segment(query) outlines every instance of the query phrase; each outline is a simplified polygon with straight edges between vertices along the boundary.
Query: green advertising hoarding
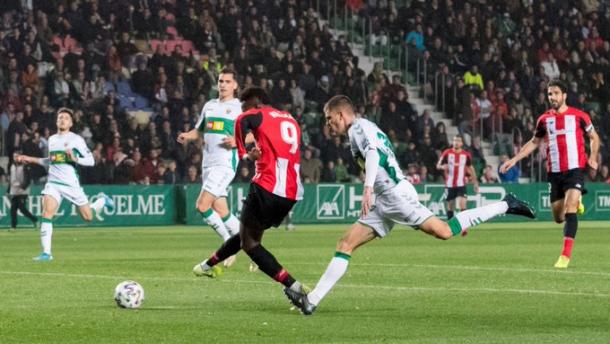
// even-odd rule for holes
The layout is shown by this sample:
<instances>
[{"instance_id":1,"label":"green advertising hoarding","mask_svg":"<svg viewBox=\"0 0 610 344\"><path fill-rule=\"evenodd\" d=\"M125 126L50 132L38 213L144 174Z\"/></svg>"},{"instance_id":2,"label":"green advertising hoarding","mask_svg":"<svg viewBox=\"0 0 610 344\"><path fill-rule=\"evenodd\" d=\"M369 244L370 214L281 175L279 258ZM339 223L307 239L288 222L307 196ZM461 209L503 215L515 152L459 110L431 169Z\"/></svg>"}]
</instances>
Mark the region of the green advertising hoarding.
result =
<instances>
[{"instance_id":1,"label":"green advertising hoarding","mask_svg":"<svg viewBox=\"0 0 610 344\"><path fill-rule=\"evenodd\" d=\"M355 221L360 213L362 189L362 184L305 184L304 199L295 206L293 213L293 223L350 223ZM468 203L468 208L476 207L499 201L510 191L529 203L537 210L537 220L552 221L549 192L549 187L547 183L533 183L531 184L493 184L481 185L478 195L469 186ZM610 220L610 185L601 183L587 183L588 194L583 197L586 210L584 215L579 218L585 220ZM446 204L444 200L445 186L440 184L415 185L421 202L441 218L446 218ZM186 224L202 224L202 218L195 210L195 203L201 187L188 185L186 189ZM236 215L240 214L242 207L242 201L248 193L248 184L235 184L230 187L228 198L231 209ZM523 218L512 216L502 216L493 220L497 222L523 221Z\"/></svg>"},{"instance_id":2,"label":"green advertising hoarding","mask_svg":"<svg viewBox=\"0 0 610 344\"><path fill-rule=\"evenodd\" d=\"M176 188L172 186L108 185L86 185L83 189L92 202L103 192L113 198L116 206L112 212L106 209L94 214L94 219L89 223L82 220L79 215L78 208L65 199L53 221L58 226L127 226L150 225L171 225L178 222L177 213L184 201L178 202L176 195ZM26 205L33 214L40 217L42 210L41 186L32 186L31 194ZM5 227L10 226L10 197L4 193L0 205L0 226ZM19 216L19 226L30 225L29 219Z\"/></svg>"},{"instance_id":3,"label":"green advertising hoarding","mask_svg":"<svg viewBox=\"0 0 610 344\"><path fill-rule=\"evenodd\" d=\"M187 185L162 185L148 186L136 185L84 186L85 192L91 200L95 200L102 191L112 197L116 204L116 209L111 212L105 209L94 215L94 220L90 223L85 223L78 214L78 209L65 200L53 222L60 226L112 226L169 225L183 223L191 225L200 225L205 224L195 206L201 187L197 184ZM350 223L355 221L360 213L362 189L362 184L305 184L304 199L295 206L293 212L293 222L299 224L330 223ZM469 188L468 203L469 208L480 206L501 200L508 191L514 193L535 207L539 220L552 221L548 183L533 183L531 184L493 184L481 185L479 194L475 194ZM586 220L610 220L610 184L596 183L587 184L588 194L583 197L587 212L579 219ZM415 185L421 202L441 218L446 218L446 204L444 200L445 186L438 184ZM241 213L243 202L248 192L249 184L232 184L227 197L231 209L237 216ZM27 205L34 215L41 216L42 207L41 186L33 186ZM0 227L8 227L10 223L10 198L5 193L0 201ZM492 220L498 222L523 221L522 217L502 216ZM19 226L29 226L29 221L20 215Z\"/></svg>"}]
</instances>

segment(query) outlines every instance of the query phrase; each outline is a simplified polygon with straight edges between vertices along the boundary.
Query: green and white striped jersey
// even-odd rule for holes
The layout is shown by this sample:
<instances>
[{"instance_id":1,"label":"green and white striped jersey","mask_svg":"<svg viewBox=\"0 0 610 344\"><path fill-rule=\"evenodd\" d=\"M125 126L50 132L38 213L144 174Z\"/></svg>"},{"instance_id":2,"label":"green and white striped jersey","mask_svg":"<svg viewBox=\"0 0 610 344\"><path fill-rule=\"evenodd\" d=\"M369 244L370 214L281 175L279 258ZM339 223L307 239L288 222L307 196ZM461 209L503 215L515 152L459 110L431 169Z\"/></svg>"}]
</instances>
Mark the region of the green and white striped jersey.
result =
<instances>
[{"instance_id":1,"label":"green and white striped jersey","mask_svg":"<svg viewBox=\"0 0 610 344\"><path fill-rule=\"evenodd\" d=\"M220 166L228 167L236 170L238 160L236 149L227 149L221 146L222 142L225 137L234 135L234 126L236 118L242 113L241 102L237 99L222 102L217 99L212 99L205 104L202 110L196 126L199 131L203 132L204 138L204 142L202 166L206 168Z\"/></svg>"},{"instance_id":2,"label":"green and white striped jersey","mask_svg":"<svg viewBox=\"0 0 610 344\"><path fill-rule=\"evenodd\" d=\"M381 131L373 122L363 118L357 118L348 130L348 135L352 154L362 169L365 165L364 157L369 150L376 150L380 157L379 166L373 187L375 193L379 194L396 186L399 182L405 178L397 161L390 142L386 134Z\"/></svg>"},{"instance_id":3,"label":"green and white striped jersey","mask_svg":"<svg viewBox=\"0 0 610 344\"><path fill-rule=\"evenodd\" d=\"M80 187L80 183L78 173L76 169L76 163L68 158L66 151L71 150L78 159L80 165L89 166L94 166L94 160L92 155L83 138L72 132L68 132L63 134L55 134L49 137L48 178L48 183L56 184L73 187Z\"/></svg>"}]
</instances>

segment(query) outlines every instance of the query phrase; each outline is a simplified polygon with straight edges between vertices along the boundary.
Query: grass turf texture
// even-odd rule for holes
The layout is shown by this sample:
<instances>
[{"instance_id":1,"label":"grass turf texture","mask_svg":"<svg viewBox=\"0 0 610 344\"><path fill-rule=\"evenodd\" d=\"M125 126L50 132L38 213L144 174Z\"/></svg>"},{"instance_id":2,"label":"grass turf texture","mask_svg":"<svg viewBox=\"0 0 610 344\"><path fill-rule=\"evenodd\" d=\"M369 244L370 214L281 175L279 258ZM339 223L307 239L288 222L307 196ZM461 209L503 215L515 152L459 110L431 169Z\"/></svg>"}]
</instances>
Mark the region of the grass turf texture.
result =
<instances>
[{"instance_id":1,"label":"grass turf texture","mask_svg":"<svg viewBox=\"0 0 610 344\"><path fill-rule=\"evenodd\" d=\"M560 252L562 241L561 227L550 223L492 224L475 229L465 238L457 238L444 242L415 231L397 227L389 237L368 244L353 255L348 272L310 318L291 311L279 285L260 272L248 273L248 258L241 252L235 265L217 280L193 277L190 268L216 248L221 240L208 228L183 227L153 228L58 229L54 234L54 261L50 263L33 263L30 258L38 254L38 232L31 230L0 234L0 343L181 343L185 342L212 343L374 343L607 343L610 335L610 230L604 222L581 222L571 265L566 272L551 268ZM295 277L313 287L333 255L335 243L346 226L302 226L294 232L271 230L266 233L264 243ZM120 310L112 300L114 286L126 279L138 280L145 289L146 299L140 310Z\"/></svg>"}]
</instances>

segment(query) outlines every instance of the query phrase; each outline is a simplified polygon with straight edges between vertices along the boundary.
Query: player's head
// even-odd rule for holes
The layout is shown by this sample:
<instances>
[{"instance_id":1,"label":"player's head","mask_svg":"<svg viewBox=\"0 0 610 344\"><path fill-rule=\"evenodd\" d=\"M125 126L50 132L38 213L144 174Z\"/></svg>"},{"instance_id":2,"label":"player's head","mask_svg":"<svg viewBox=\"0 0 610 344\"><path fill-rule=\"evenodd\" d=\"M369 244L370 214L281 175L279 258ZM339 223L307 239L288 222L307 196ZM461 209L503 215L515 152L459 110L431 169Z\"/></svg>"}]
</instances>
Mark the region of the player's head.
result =
<instances>
[{"instance_id":1,"label":"player's head","mask_svg":"<svg viewBox=\"0 0 610 344\"><path fill-rule=\"evenodd\" d=\"M259 107L262 105L267 105L271 103L271 100L267 93L263 88L255 86L246 88L240 95L240 100L242 103L242 110L246 111L252 108Z\"/></svg>"},{"instance_id":2,"label":"player's head","mask_svg":"<svg viewBox=\"0 0 610 344\"><path fill-rule=\"evenodd\" d=\"M547 88L547 95L551 108L557 110L566 104L567 94L568 87L563 81L556 79L549 81Z\"/></svg>"},{"instance_id":3,"label":"player's head","mask_svg":"<svg viewBox=\"0 0 610 344\"><path fill-rule=\"evenodd\" d=\"M461 149L463 146L463 140L462 136L458 134L453 137L453 148L456 149Z\"/></svg>"},{"instance_id":4,"label":"player's head","mask_svg":"<svg viewBox=\"0 0 610 344\"><path fill-rule=\"evenodd\" d=\"M354 106L350 98L344 95L335 95L325 104L324 109L326 124L330 129L333 134L341 135L346 133L353 121L355 115Z\"/></svg>"},{"instance_id":5,"label":"player's head","mask_svg":"<svg viewBox=\"0 0 610 344\"><path fill-rule=\"evenodd\" d=\"M57 112L57 117L56 124L59 132L66 132L70 130L73 124L73 112L71 109L62 107Z\"/></svg>"},{"instance_id":6,"label":"player's head","mask_svg":"<svg viewBox=\"0 0 610 344\"><path fill-rule=\"evenodd\" d=\"M236 95L239 85L237 79L237 75L235 71L229 68L223 68L220 73L218 79L218 84L217 84L219 92L219 98L222 100L228 99L232 99Z\"/></svg>"}]
</instances>

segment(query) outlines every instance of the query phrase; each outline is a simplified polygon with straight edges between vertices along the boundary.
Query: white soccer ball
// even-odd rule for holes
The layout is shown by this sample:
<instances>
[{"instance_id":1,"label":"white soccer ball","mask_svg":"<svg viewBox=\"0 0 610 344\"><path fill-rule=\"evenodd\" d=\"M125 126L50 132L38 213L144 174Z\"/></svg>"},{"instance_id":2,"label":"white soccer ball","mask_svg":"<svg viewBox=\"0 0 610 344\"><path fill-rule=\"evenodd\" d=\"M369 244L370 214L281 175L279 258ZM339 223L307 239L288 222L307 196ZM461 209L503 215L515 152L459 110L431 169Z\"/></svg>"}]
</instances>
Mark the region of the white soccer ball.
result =
<instances>
[{"instance_id":1,"label":"white soccer ball","mask_svg":"<svg viewBox=\"0 0 610 344\"><path fill-rule=\"evenodd\" d=\"M144 298L144 291L141 285L134 281L124 281L117 285L115 289L114 298L118 306L124 308L134 309L140 307Z\"/></svg>"}]
</instances>

